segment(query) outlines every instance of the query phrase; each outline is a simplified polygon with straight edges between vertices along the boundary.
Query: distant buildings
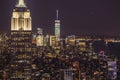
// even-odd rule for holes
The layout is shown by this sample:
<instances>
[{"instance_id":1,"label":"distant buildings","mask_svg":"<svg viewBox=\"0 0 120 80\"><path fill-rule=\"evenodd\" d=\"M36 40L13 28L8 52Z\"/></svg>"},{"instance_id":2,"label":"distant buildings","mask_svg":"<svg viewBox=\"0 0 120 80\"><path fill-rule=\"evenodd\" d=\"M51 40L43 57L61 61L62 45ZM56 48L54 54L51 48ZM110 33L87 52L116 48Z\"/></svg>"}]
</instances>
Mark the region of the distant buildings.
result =
<instances>
[{"instance_id":1,"label":"distant buildings","mask_svg":"<svg viewBox=\"0 0 120 80\"><path fill-rule=\"evenodd\" d=\"M4 78L3 74L4 74L6 66L7 66L8 63L9 65L10 55L8 48L8 43L9 39L6 34L0 34L0 79L3 80Z\"/></svg>"}]
</instances>

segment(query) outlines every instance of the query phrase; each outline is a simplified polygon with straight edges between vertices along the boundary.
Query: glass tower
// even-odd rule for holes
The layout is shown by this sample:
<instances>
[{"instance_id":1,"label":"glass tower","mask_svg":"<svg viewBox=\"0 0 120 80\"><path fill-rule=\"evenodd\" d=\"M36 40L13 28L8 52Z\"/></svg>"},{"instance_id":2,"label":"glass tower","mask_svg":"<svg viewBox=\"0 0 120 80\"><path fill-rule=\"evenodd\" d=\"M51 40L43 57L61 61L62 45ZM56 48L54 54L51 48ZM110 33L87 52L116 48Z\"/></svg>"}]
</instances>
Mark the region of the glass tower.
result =
<instances>
[{"instance_id":1,"label":"glass tower","mask_svg":"<svg viewBox=\"0 0 120 80\"><path fill-rule=\"evenodd\" d=\"M60 22L58 14L58 10L56 10L56 14L55 27L55 33L56 41L60 41Z\"/></svg>"}]
</instances>

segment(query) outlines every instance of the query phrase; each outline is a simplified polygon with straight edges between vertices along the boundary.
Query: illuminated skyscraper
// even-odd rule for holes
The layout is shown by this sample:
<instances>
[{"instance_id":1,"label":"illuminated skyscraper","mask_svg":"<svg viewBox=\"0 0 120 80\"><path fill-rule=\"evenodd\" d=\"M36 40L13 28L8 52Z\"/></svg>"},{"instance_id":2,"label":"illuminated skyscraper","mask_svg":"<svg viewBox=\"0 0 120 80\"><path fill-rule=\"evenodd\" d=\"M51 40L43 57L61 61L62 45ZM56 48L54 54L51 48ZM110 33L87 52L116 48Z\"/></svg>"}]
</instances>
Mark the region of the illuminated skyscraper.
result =
<instances>
[{"instance_id":1,"label":"illuminated skyscraper","mask_svg":"<svg viewBox=\"0 0 120 80\"><path fill-rule=\"evenodd\" d=\"M10 68L11 66L10 73L11 73L10 76L10 80L32 80L31 77L31 66L32 58L31 60L32 54L32 33L31 20L30 11L24 2L24 0L18 0L18 2L16 6L13 10L13 12L11 22L11 49L12 58Z\"/></svg>"},{"instance_id":2,"label":"illuminated skyscraper","mask_svg":"<svg viewBox=\"0 0 120 80\"><path fill-rule=\"evenodd\" d=\"M73 71L75 70L71 69L64 69L66 70L62 70L61 73L61 80L74 80Z\"/></svg>"},{"instance_id":3,"label":"illuminated skyscraper","mask_svg":"<svg viewBox=\"0 0 120 80\"><path fill-rule=\"evenodd\" d=\"M60 11L56 10L56 14L55 27L55 33L56 41L60 41L60 23L59 16L59 12Z\"/></svg>"},{"instance_id":4,"label":"illuminated skyscraper","mask_svg":"<svg viewBox=\"0 0 120 80\"><path fill-rule=\"evenodd\" d=\"M36 42L37 48L39 46L43 46L44 45L43 40L43 30L41 28L37 28L37 33Z\"/></svg>"}]
</instances>

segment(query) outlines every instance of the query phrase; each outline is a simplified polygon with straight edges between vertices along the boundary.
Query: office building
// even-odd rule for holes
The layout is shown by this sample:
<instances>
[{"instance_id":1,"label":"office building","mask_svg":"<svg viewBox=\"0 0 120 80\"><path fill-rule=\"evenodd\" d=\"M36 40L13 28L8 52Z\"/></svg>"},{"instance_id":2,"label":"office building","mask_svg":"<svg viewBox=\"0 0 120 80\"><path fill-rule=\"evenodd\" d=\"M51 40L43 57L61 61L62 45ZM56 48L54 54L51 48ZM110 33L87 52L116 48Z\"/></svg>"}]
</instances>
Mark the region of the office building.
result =
<instances>
[{"instance_id":1,"label":"office building","mask_svg":"<svg viewBox=\"0 0 120 80\"><path fill-rule=\"evenodd\" d=\"M74 69L65 69L61 70L61 80L74 80L74 75L73 77L74 71Z\"/></svg>"},{"instance_id":2,"label":"office building","mask_svg":"<svg viewBox=\"0 0 120 80\"><path fill-rule=\"evenodd\" d=\"M37 47L45 45L44 44L44 43L43 40L44 42L43 38L44 38L43 34L43 30L41 28L37 28L37 32L36 43Z\"/></svg>"}]
</instances>

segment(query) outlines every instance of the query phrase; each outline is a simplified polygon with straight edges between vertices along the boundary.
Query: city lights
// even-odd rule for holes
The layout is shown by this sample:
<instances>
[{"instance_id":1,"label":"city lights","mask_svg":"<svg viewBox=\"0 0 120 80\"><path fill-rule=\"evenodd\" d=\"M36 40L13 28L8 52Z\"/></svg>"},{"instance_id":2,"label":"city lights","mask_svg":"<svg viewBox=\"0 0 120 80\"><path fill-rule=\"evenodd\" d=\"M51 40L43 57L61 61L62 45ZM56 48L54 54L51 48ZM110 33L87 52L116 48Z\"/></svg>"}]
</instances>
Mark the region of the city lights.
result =
<instances>
[{"instance_id":1,"label":"city lights","mask_svg":"<svg viewBox=\"0 0 120 80\"><path fill-rule=\"evenodd\" d=\"M54 29L54 34L45 34L43 33L47 31L42 27L37 27L35 31L32 30L33 26L32 25L32 19L30 10L27 6L25 2L25 0L17 0L17 4L13 10L11 20L11 25L10 34L8 33L0 33L0 80L120 80L120 37L118 36L112 36L112 37L107 35L103 36L89 35L79 35L81 36L73 35L69 35L64 37L63 38L61 34L62 32L62 27L61 25L62 21L59 15L60 11L56 9L56 17L52 28Z\"/></svg>"}]
</instances>

